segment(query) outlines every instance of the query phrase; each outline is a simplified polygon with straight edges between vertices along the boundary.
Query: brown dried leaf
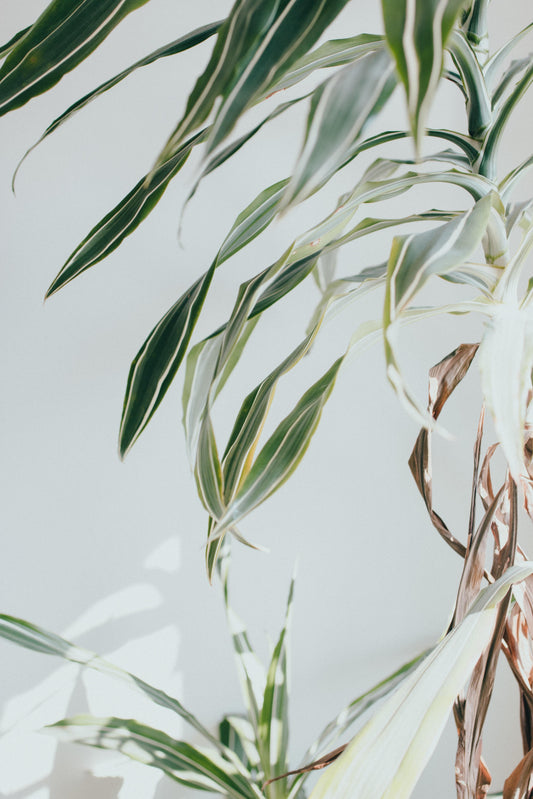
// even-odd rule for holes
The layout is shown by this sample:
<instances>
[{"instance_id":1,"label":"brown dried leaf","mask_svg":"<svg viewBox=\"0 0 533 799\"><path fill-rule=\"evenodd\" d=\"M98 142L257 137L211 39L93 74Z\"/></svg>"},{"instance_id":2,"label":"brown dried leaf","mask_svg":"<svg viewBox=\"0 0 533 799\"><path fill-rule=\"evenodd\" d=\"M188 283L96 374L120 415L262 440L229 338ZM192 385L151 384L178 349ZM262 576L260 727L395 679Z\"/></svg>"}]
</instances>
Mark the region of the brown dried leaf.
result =
<instances>
[{"instance_id":1,"label":"brown dried leaf","mask_svg":"<svg viewBox=\"0 0 533 799\"><path fill-rule=\"evenodd\" d=\"M338 758L346 748L348 744L344 744L329 753L324 755L311 763L301 768L289 771L265 782L262 787L263 789L272 783L290 776L297 775L310 772L314 770L319 770L328 766Z\"/></svg>"},{"instance_id":2,"label":"brown dried leaf","mask_svg":"<svg viewBox=\"0 0 533 799\"><path fill-rule=\"evenodd\" d=\"M479 344L463 344L429 370L428 410L433 418L437 420L447 399L465 376L478 348ZM465 546L457 539L452 534L443 520L433 508L432 495L431 436L431 432L424 427L420 432L409 460L409 464L413 477L422 496L432 523L444 540L459 554L464 558L466 551Z\"/></svg>"},{"instance_id":3,"label":"brown dried leaf","mask_svg":"<svg viewBox=\"0 0 533 799\"><path fill-rule=\"evenodd\" d=\"M505 782L503 792L503 799L529 799L533 780L533 749L531 749L520 762Z\"/></svg>"}]
</instances>

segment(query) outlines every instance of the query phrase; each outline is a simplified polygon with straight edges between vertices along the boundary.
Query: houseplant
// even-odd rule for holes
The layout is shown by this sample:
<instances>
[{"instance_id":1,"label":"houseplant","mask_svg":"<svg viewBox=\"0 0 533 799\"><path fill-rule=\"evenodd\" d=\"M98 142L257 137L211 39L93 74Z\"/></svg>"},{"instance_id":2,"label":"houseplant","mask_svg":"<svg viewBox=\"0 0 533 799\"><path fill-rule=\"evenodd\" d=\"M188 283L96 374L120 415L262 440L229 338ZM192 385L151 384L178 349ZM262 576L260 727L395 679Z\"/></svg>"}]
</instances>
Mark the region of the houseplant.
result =
<instances>
[{"instance_id":1,"label":"houseplant","mask_svg":"<svg viewBox=\"0 0 533 799\"><path fill-rule=\"evenodd\" d=\"M487 62L484 21L487 4L480 2L465 10L458 4L412 4L399 13L397 5L383 4L390 56L380 36L365 36L327 46L316 58L342 68L314 91L305 143L292 178L270 187L242 213L206 274L170 310L142 347L130 374L121 429L121 449L125 454L151 417L185 353L192 328L217 267L271 222L275 215L312 194L358 152L406 137L406 131L391 131L365 140L363 128L388 100L397 81L394 60L407 92L410 123L420 162L407 166L414 156L375 161L331 215L293 243L276 264L244 285L226 329L202 341L190 352L185 390L185 422L200 493L212 519L207 552L207 570L212 578L222 542L228 532L239 538L240 520L290 475L310 440L344 358L338 358L281 423L254 460L254 446L279 377L298 363L314 341L328 308L373 288L385 288L384 322L358 327L349 347L384 330L389 379L415 419L430 428L450 390L445 386L429 417L424 402L407 389L398 362L396 336L402 322L426 318L435 310L412 308L413 297L433 273L483 293L481 301L471 292L437 310L448 313L479 312L490 320L480 355L484 392L515 482L528 470L523 455L529 372L527 297L520 309L511 297L529 245L529 236L508 255L505 224L528 227L528 202L505 209L503 204L530 162L497 184L494 159L507 119L529 85L532 70L527 59L512 63L501 78L500 67L510 51L506 48ZM243 108L300 77L314 66L313 60L297 63L343 4L272 5L259 3L251 17L238 17L247 4L238 4L229 22L220 29L214 57L193 95L184 118L167 143L155 168L73 254L50 288L54 292L109 252L150 207L196 145L205 139L216 160L207 163L207 170L229 156L222 143ZM245 400L221 465L211 422L211 408L258 317L311 274L316 276L322 296L306 338ZM475 201L464 211L427 210L407 219L365 219L356 225L352 219L361 203L386 199L428 182L444 182L465 187ZM441 130L429 131L429 141L440 138L460 149L428 155L423 144L424 116L441 71L443 39L454 61L444 75L466 95L469 135ZM442 222L414 239L395 238L388 263L335 280L330 256L346 242L408 222ZM429 435L421 434L412 467L435 525L457 550L462 550L433 511L428 473ZM23 36L6 63L7 90L18 94L6 110L44 87L33 74L30 89L19 91L26 77L11 71L31 39ZM515 514L497 506L502 497L514 508L512 480L489 504L487 522L479 528L480 547L496 511L512 532ZM435 374L459 380L476 351L460 349ZM299 28L306 30L305 14L317 13L299 52L284 37L295 28L290 13L298 14ZM470 571L479 572L479 561L471 562L463 581L457 619L471 598ZM210 133L197 132L217 95L225 97ZM477 252L483 243L485 263L478 263ZM242 24L256 26L247 40ZM346 103L358 86L357 103ZM483 484L489 494L488 462ZM226 49L223 45L234 31L239 31ZM455 18L463 28L451 33ZM67 62L55 53L62 70ZM214 31L211 27L193 40ZM117 4L117 12L130 6ZM31 34L39 37L39 24Z\"/></svg>"}]
</instances>

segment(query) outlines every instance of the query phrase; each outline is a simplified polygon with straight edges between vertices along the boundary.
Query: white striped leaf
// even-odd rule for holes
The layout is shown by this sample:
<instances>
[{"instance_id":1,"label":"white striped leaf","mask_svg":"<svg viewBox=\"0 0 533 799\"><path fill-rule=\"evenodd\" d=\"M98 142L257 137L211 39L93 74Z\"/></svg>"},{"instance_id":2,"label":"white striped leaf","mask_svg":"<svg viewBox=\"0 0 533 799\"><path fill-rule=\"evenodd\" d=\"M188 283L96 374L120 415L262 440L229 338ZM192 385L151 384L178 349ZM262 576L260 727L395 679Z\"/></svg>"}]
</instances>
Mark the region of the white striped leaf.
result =
<instances>
[{"instance_id":1,"label":"white striped leaf","mask_svg":"<svg viewBox=\"0 0 533 799\"><path fill-rule=\"evenodd\" d=\"M533 22L531 22L509 40L493 54L487 62L484 68L485 79L488 90L492 94L495 90L498 78L501 68L516 45L526 36L533 31Z\"/></svg>"},{"instance_id":2,"label":"white striped leaf","mask_svg":"<svg viewBox=\"0 0 533 799\"><path fill-rule=\"evenodd\" d=\"M428 112L442 72L444 49L464 0L381 0L387 41L394 57L400 78L406 90L408 115L417 151L423 136Z\"/></svg>"},{"instance_id":3,"label":"white striped leaf","mask_svg":"<svg viewBox=\"0 0 533 799\"><path fill-rule=\"evenodd\" d=\"M529 88L533 80L533 61L530 61L530 65L500 108L483 144L483 148L480 154L478 166L479 173L493 180L496 173L496 161L497 149L506 126L513 111L522 97Z\"/></svg>"},{"instance_id":4,"label":"white striped leaf","mask_svg":"<svg viewBox=\"0 0 533 799\"><path fill-rule=\"evenodd\" d=\"M280 91L288 88L305 79L317 69L329 68L341 66L348 64L383 46L383 36L371 34L361 34L353 37L328 41L301 57L291 68L288 72L284 74L278 83L268 89L269 93Z\"/></svg>"},{"instance_id":5,"label":"white striped leaf","mask_svg":"<svg viewBox=\"0 0 533 799\"><path fill-rule=\"evenodd\" d=\"M524 456L526 415L528 407L528 396L531 389L531 373L533 366L533 310L531 306L520 307L513 297L509 296L502 303L495 306L480 348L479 358L484 398L494 418L495 428L514 480L519 482L521 477L528 474Z\"/></svg>"},{"instance_id":6,"label":"white striped leaf","mask_svg":"<svg viewBox=\"0 0 533 799\"><path fill-rule=\"evenodd\" d=\"M74 68L100 45L111 31L118 25L127 14L144 4L147 0L62 0L53 0L31 27L11 50L0 70L0 115L19 107L35 96L44 92L56 84L62 76Z\"/></svg>"},{"instance_id":7,"label":"white striped leaf","mask_svg":"<svg viewBox=\"0 0 533 799\"><path fill-rule=\"evenodd\" d=\"M203 417L199 433L196 457L196 462L194 472L200 498L204 506L212 518L219 518L223 515L225 507L224 502L224 488L222 470L219 457L210 414L206 412Z\"/></svg>"},{"instance_id":8,"label":"white striped leaf","mask_svg":"<svg viewBox=\"0 0 533 799\"><path fill-rule=\"evenodd\" d=\"M11 39L4 44L0 46L0 58L5 58L8 54L15 46L28 32L32 28L29 26L14 34Z\"/></svg>"},{"instance_id":9,"label":"white striped leaf","mask_svg":"<svg viewBox=\"0 0 533 799\"><path fill-rule=\"evenodd\" d=\"M345 163L347 154L360 138L367 124L384 105L396 85L392 62L386 50L378 50L345 67L314 91L307 126L306 139L283 200L284 208L305 199L322 185Z\"/></svg>"},{"instance_id":10,"label":"white striped leaf","mask_svg":"<svg viewBox=\"0 0 533 799\"><path fill-rule=\"evenodd\" d=\"M431 276L448 276L461 269L480 244L488 223L494 195L488 195L476 203L473 208L439 227L416 235L394 237L389 259L383 323L388 378L406 407L423 426L430 421L424 411L405 385L396 357L396 341L398 333L398 321L410 303Z\"/></svg>"},{"instance_id":11,"label":"white striped leaf","mask_svg":"<svg viewBox=\"0 0 533 799\"><path fill-rule=\"evenodd\" d=\"M254 731L253 727L248 720L243 716L232 715L225 716L219 726L219 737L224 746L233 751L243 764L250 771L255 770L259 770L260 766L259 754L256 747Z\"/></svg>"},{"instance_id":12,"label":"white striped leaf","mask_svg":"<svg viewBox=\"0 0 533 799\"><path fill-rule=\"evenodd\" d=\"M221 105L217 112L207 146L209 151L214 149L229 133L242 113L255 99L274 87L281 77L318 39L346 4L348 0L282 0L277 3L273 17L267 29L262 31L247 62L229 91L223 91Z\"/></svg>"},{"instance_id":13,"label":"white striped leaf","mask_svg":"<svg viewBox=\"0 0 533 799\"><path fill-rule=\"evenodd\" d=\"M289 723L288 710L289 691L287 662L288 654L288 635L294 591L294 578L289 589L285 621L272 655L268 670L260 716L258 738L259 749L262 753L266 779L274 779L286 773L288 766ZM286 799L286 779L276 780L271 789L270 795L272 799L277 796Z\"/></svg>"},{"instance_id":14,"label":"white striped leaf","mask_svg":"<svg viewBox=\"0 0 533 799\"><path fill-rule=\"evenodd\" d=\"M136 185L89 233L69 257L47 291L46 297L50 296L83 272L106 257L118 247L126 237L134 231L155 207L171 180L180 170L187 160L194 146L203 140L204 132L200 132L183 145L167 162L161 164L148 176L143 177Z\"/></svg>"},{"instance_id":15,"label":"white striped leaf","mask_svg":"<svg viewBox=\"0 0 533 799\"><path fill-rule=\"evenodd\" d=\"M233 763L224 759L214 750L200 750L183 741L173 739L165 733L131 719L112 718L98 718L87 714L61 720L47 728L61 740L70 741L98 748L117 751L132 759L161 770L169 777L188 787L219 793L237 799L259 799L262 795L248 774L248 779L237 771Z\"/></svg>"},{"instance_id":16,"label":"white striped leaf","mask_svg":"<svg viewBox=\"0 0 533 799\"><path fill-rule=\"evenodd\" d=\"M98 86L74 103L50 124L34 145L26 152L18 166L15 175L28 154L32 151L46 138L64 123L92 101L114 87L138 69L149 65L162 58L172 56L191 48L201 43L216 33L220 27L221 22L215 22L201 27L159 48Z\"/></svg>"},{"instance_id":17,"label":"white striped leaf","mask_svg":"<svg viewBox=\"0 0 533 799\"><path fill-rule=\"evenodd\" d=\"M450 52L461 76L463 86L466 96L466 106L468 118L468 131L470 136L480 139L492 120L492 108L483 73L479 65L475 52L464 34L455 30L450 36L447 48Z\"/></svg>"},{"instance_id":18,"label":"white striped leaf","mask_svg":"<svg viewBox=\"0 0 533 799\"><path fill-rule=\"evenodd\" d=\"M344 752L327 770L318 782L311 795L312 799L408 799L416 783L437 743L455 699L469 677L478 659L490 640L498 611L498 603L505 597L512 585L533 573L533 563L526 562L507 570L502 577L479 594L465 619L447 635L399 687L355 737Z\"/></svg>"},{"instance_id":19,"label":"white striped leaf","mask_svg":"<svg viewBox=\"0 0 533 799\"><path fill-rule=\"evenodd\" d=\"M212 56L189 97L184 115L165 146L160 158L165 161L175 150L182 140L206 120L218 97L222 99L210 136L208 148L212 149L226 137L243 111L278 81L285 72L313 45L348 0L244 0L236 0L228 18L220 30Z\"/></svg>"},{"instance_id":20,"label":"white striped leaf","mask_svg":"<svg viewBox=\"0 0 533 799\"><path fill-rule=\"evenodd\" d=\"M126 455L150 420L162 400L186 353L190 339L200 313L216 267L216 260L210 268L169 310L153 329L132 363L128 377L119 435L119 451L122 458Z\"/></svg>"},{"instance_id":21,"label":"white striped leaf","mask_svg":"<svg viewBox=\"0 0 533 799\"><path fill-rule=\"evenodd\" d=\"M210 539L215 540L222 537L225 532L278 489L290 476L297 467L309 445L319 422L323 408L332 391L342 361L340 357L321 378L305 393L292 411L279 425L261 450L232 501L213 529Z\"/></svg>"}]
</instances>

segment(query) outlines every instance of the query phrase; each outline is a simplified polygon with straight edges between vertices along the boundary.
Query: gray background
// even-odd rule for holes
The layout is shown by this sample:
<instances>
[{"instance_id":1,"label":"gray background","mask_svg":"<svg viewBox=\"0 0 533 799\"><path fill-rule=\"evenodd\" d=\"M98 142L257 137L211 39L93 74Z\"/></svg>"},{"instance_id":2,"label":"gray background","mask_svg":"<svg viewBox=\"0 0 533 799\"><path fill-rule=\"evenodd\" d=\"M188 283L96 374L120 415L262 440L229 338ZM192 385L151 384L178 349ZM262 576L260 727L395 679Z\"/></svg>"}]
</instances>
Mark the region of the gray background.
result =
<instances>
[{"instance_id":1,"label":"gray background","mask_svg":"<svg viewBox=\"0 0 533 799\"><path fill-rule=\"evenodd\" d=\"M44 291L75 245L148 169L183 108L187 93L210 52L210 43L144 69L83 111L28 157L18 176L16 199L8 186L17 161L55 116L96 84L177 35L226 14L229 2L155 0L130 16L94 55L50 93L1 120L2 289L1 512L4 534L0 608L69 636L174 693L208 725L242 706L218 588L208 586L203 567L204 518L184 451L178 378L151 424L123 465L116 455L116 438L128 366L152 325L208 265L238 212L263 188L290 173L300 145L305 108L292 111L265 128L233 161L205 180L185 216L182 248L176 240L180 211L201 162L196 154L144 225L111 256L43 305ZM232 600L264 657L280 625L290 577L298 560L298 575L292 635L292 760L294 764L324 724L353 697L440 636L452 609L461 564L431 528L406 464L417 431L386 383L381 349L378 344L346 364L304 463L284 488L242 524L244 534L269 548L270 555L235 548ZM0 795L11 799L166 798L185 791L147 768L98 751L60 744L36 731L61 716L86 710L103 715L133 716L179 735L186 733L174 718L102 678L0 642L4 675L0 687ZM300 233L327 212L363 169L358 163L334 180L325 198L315 198L284 217L256 243L220 270L197 333L206 334L226 317L239 282L272 261ZM471 453L480 400L476 367L450 403L444 422L456 438L436 441L436 505L458 536L464 536L470 488ZM215 418L222 438L244 393L301 338L315 291L309 284L266 318ZM461 342L480 338L478 319L434 320L405 332L401 353L415 389L423 397L428 368ZM380 316L378 296L350 309L331 325L312 356L281 386L269 428L345 346L355 322ZM490 717L485 751L498 785L520 758L516 692L504 666ZM416 789L415 796L452 797L455 732L450 722L437 753ZM380 30L379 3L351 2L327 37ZM527 3L492 3L493 41L498 44L527 22ZM340 266L347 273L384 259L390 239L385 236L347 249ZM525 107L510 127L502 174L529 152L530 132ZM44 2L3 0L2 40L35 18ZM462 100L448 85L435 103L433 125L462 126ZM461 195L448 188L391 203L392 211L454 204ZM398 127L404 113L399 92L383 125ZM240 129L246 130L257 116L252 112Z\"/></svg>"}]
</instances>

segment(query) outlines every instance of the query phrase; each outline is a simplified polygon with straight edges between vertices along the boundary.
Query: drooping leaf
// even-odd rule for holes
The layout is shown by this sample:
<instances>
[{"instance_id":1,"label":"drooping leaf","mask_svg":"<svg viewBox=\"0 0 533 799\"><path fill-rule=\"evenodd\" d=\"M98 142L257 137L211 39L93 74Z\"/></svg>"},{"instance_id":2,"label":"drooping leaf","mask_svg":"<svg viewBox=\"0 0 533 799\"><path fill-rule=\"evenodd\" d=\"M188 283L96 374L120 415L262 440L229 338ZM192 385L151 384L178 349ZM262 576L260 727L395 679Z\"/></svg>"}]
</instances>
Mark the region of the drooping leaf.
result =
<instances>
[{"instance_id":1,"label":"drooping leaf","mask_svg":"<svg viewBox=\"0 0 533 799\"><path fill-rule=\"evenodd\" d=\"M353 63L346 66L333 77L327 80L313 95L307 127L306 139L283 200L284 207L305 199L328 180L344 163L348 152L360 138L367 123L382 107L396 85L391 58L385 50L378 50Z\"/></svg>"},{"instance_id":2,"label":"drooping leaf","mask_svg":"<svg viewBox=\"0 0 533 799\"><path fill-rule=\"evenodd\" d=\"M202 26L187 34L154 51L106 81L74 103L50 124L34 145L30 148L21 161L17 170L28 154L59 127L92 101L114 87L138 69L149 65L160 59L174 55L196 46L215 34L221 26L221 21Z\"/></svg>"},{"instance_id":3,"label":"drooping leaf","mask_svg":"<svg viewBox=\"0 0 533 799\"><path fill-rule=\"evenodd\" d=\"M527 562L507 570L504 576L481 592L463 621L444 638L409 677L405 679L374 716L353 739L345 751L322 776L311 795L311 799L345 799L408 799L439 738L456 695L467 680L479 656L489 641L498 611L498 605L514 583L533 573L533 564Z\"/></svg>"},{"instance_id":4,"label":"drooping leaf","mask_svg":"<svg viewBox=\"0 0 533 799\"><path fill-rule=\"evenodd\" d=\"M0 116L23 105L29 100L51 88L68 72L74 68L100 45L108 35L130 12L143 5L148 0L65 0L53 0L36 21L11 50L0 70Z\"/></svg>"},{"instance_id":5,"label":"drooping leaf","mask_svg":"<svg viewBox=\"0 0 533 799\"><path fill-rule=\"evenodd\" d=\"M125 456L149 421L162 400L186 353L190 339L199 316L216 267L216 260L210 268L169 310L152 331L133 361L128 378L119 435L119 450L121 457Z\"/></svg>"},{"instance_id":6,"label":"drooping leaf","mask_svg":"<svg viewBox=\"0 0 533 799\"><path fill-rule=\"evenodd\" d=\"M470 257L480 243L487 226L493 199L489 194L476 203L471 210L444 224L438 229L408 236L396 237L393 242L388 267L387 287L384 310L385 351L387 362L387 373L390 381L410 412L426 426L431 422L405 385L395 356L397 331L396 321L428 279L433 275L448 275Z\"/></svg>"},{"instance_id":7,"label":"drooping leaf","mask_svg":"<svg viewBox=\"0 0 533 799\"><path fill-rule=\"evenodd\" d=\"M381 0L387 41L395 60L399 76L406 90L408 114L416 148L419 148L425 128L428 112L442 72L444 49L464 0Z\"/></svg>"},{"instance_id":8,"label":"drooping leaf","mask_svg":"<svg viewBox=\"0 0 533 799\"><path fill-rule=\"evenodd\" d=\"M153 209L165 191L169 183L186 162L194 146L203 140L204 132L200 132L187 141L174 156L157 168L151 175L142 178L123 200L95 226L69 257L48 290L46 296L50 296L83 272L107 256L121 244L124 239L134 231Z\"/></svg>"},{"instance_id":9,"label":"drooping leaf","mask_svg":"<svg viewBox=\"0 0 533 799\"><path fill-rule=\"evenodd\" d=\"M222 97L209 138L209 150L218 145L231 130L241 113L276 82L314 43L344 6L347 0L246 0L237 0L219 32L212 56L189 97L184 115L163 149L160 159L165 160L172 155L183 139L206 121L218 97Z\"/></svg>"},{"instance_id":10,"label":"drooping leaf","mask_svg":"<svg viewBox=\"0 0 533 799\"><path fill-rule=\"evenodd\" d=\"M343 39L330 40L298 59L288 72L273 86L269 87L269 92L277 92L288 88L305 79L315 71L319 69L336 67L351 63L367 54L383 46L383 39L382 35L366 34Z\"/></svg>"},{"instance_id":11,"label":"drooping leaf","mask_svg":"<svg viewBox=\"0 0 533 799\"><path fill-rule=\"evenodd\" d=\"M87 715L64 719L47 728L61 739L99 748L117 751L130 758L159 769L174 780L188 787L219 793L237 799L258 799L261 795L252 780L238 773L233 763L226 760L215 750L201 751L185 742L173 739L165 733L131 719L111 718L99 718Z\"/></svg>"},{"instance_id":12,"label":"drooping leaf","mask_svg":"<svg viewBox=\"0 0 533 799\"><path fill-rule=\"evenodd\" d=\"M466 95L466 106L468 118L468 133L474 138L480 139L492 120L492 114L491 101L487 89L483 73L479 65L476 55L466 37L458 31L454 31L451 35L447 46L456 64L461 76Z\"/></svg>"},{"instance_id":13,"label":"drooping leaf","mask_svg":"<svg viewBox=\"0 0 533 799\"><path fill-rule=\"evenodd\" d=\"M497 149L505 129L507 123L519 101L529 88L533 80L533 62L531 62L529 67L525 72L523 76L518 82L512 92L501 106L492 125L487 135L479 157L478 168L479 173L493 180L496 173L496 162Z\"/></svg>"}]
</instances>

